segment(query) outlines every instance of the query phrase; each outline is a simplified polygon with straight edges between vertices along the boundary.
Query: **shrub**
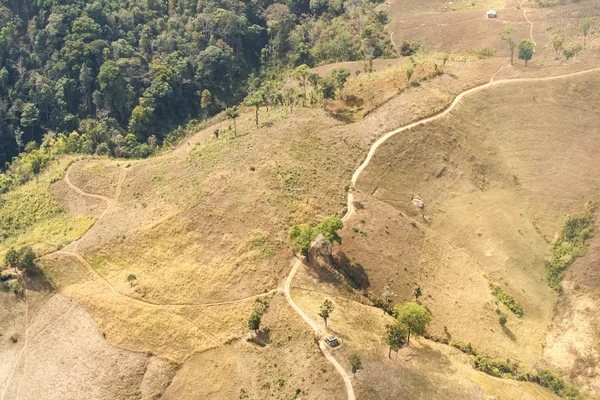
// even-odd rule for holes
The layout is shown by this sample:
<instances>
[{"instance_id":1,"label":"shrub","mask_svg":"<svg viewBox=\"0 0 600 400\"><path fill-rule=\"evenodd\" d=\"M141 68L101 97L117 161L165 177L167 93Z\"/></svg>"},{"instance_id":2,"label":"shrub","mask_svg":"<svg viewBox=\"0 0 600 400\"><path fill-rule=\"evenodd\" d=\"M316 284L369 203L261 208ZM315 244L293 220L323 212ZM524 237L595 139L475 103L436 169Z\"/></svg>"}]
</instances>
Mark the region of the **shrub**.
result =
<instances>
[{"instance_id":1,"label":"shrub","mask_svg":"<svg viewBox=\"0 0 600 400\"><path fill-rule=\"evenodd\" d=\"M593 215L595 207L594 203L590 202L586 205L586 210L583 215L575 217L567 216L564 220L560 236L552 243L551 252L546 262L548 273L548 282L550 287L556 290L559 289L566 269L580 256L584 254L588 242L592 235L594 226Z\"/></svg>"},{"instance_id":2,"label":"shrub","mask_svg":"<svg viewBox=\"0 0 600 400\"><path fill-rule=\"evenodd\" d=\"M474 368L493 376L499 377L514 378L518 373L518 363L512 362L508 358L506 361L502 360L494 359L490 357L481 355L476 355L471 361Z\"/></svg>"},{"instance_id":3,"label":"shrub","mask_svg":"<svg viewBox=\"0 0 600 400\"><path fill-rule=\"evenodd\" d=\"M400 48L400 54L405 57L410 56L416 53L420 48L420 43L418 42L411 42L407 40L404 40Z\"/></svg>"},{"instance_id":4,"label":"shrub","mask_svg":"<svg viewBox=\"0 0 600 400\"><path fill-rule=\"evenodd\" d=\"M494 296L499 300L512 312L519 317L521 317L525 314L519 302L513 297L507 293L498 285L494 283L490 283L490 288Z\"/></svg>"},{"instance_id":5,"label":"shrub","mask_svg":"<svg viewBox=\"0 0 600 400\"><path fill-rule=\"evenodd\" d=\"M501 326L505 326L505 325L507 322L507 318L506 314L505 314L499 310L496 310L496 311L498 315L499 322Z\"/></svg>"}]
</instances>

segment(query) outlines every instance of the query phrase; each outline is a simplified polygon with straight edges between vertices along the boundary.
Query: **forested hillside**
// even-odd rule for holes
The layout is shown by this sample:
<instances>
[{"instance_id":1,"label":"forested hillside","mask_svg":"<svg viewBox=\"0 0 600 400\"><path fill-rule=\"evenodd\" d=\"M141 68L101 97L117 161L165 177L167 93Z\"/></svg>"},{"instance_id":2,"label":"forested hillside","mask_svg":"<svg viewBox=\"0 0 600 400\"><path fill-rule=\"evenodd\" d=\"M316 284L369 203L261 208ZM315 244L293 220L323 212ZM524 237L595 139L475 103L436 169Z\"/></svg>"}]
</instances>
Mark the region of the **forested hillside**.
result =
<instances>
[{"instance_id":1,"label":"forested hillside","mask_svg":"<svg viewBox=\"0 0 600 400\"><path fill-rule=\"evenodd\" d=\"M384 28L388 16L375 10L376 2L368 0L289 0L278 2L267 0L174 0L165 1L69 0L2 0L0 7L0 166L22 152L77 131L77 143L70 143L72 152L92 153L126 157L144 157L160 144L168 131L190 120L205 118L243 100L253 90L269 82L280 82L290 68L305 64L311 67L330 62L392 56L392 48ZM201 106L201 94L206 91L211 93L210 101ZM283 101L274 89L268 101Z\"/></svg>"}]
</instances>

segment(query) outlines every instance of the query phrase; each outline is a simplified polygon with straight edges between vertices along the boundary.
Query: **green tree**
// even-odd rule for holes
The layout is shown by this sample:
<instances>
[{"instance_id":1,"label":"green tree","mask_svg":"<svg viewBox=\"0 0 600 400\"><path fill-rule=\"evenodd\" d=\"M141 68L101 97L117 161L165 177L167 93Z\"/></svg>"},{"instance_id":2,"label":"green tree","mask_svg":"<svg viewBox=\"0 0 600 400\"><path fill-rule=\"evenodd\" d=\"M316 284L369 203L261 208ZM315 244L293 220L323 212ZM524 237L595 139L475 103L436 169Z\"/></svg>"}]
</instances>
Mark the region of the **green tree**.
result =
<instances>
[{"instance_id":1,"label":"green tree","mask_svg":"<svg viewBox=\"0 0 600 400\"><path fill-rule=\"evenodd\" d=\"M293 249L295 253L299 253L306 257L308 257L310 246L313 239L321 232L325 238L332 243L336 242L341 244L342 240L337 231L343 228L343 222L339 218L332 216L325 218L320 224L315 227L305 224L293 225L288 232L288 239L291 243Z\"/></svg>"},{"instance_id":2,"label":"green tree","mask_svg":"<svg viewBox=\"0 0 600 400\"><path fill-rule=\"evenodd\" d=\"M525 39L519 43L518 50L518 58L525 61L525 66L527 66L529 60L531 60L533 56L535 46L532 40L528 39Z\"/></svg>"},{"instance_id":3,"label":"green tree","mask_svg":"<svg viewBox=\"0 0 600 400\"><path fill-rule=\"evenodd\" d=\"M557 60L560 56L560 54L564 47L564 44L565 40L562 34L558 33L552 36L552 45L554 49L555 53L555 57Z\"/></svg>"},{"instance_id":4,"label":"green tree","mask_svg":"<svg viewBox=\"0 0 600 400\"><path fill-rule=\"evenodd\" d=\"M323 98L323 109L326 110L327 102L328 100L335 99L335 84L333 80L329 77L320 80L320 88L321 94Z\"/></svg>"},{"instance_id":5,"label":"green tree","mask_svg":"<svg viewBox=\"0 0 600 400\"><path fill-rule=\"evenodd\" d=\"M566 60L568 61L574 57L575 53L571 47L568 47L564 49L563 52L564 55Z\"/></svg>"},{"instance_id":6,"label":"green tree","mask_svg":"<svg viewBox=\"0 0 600 400\"><path fill-rule=\"evenodd\" d=\"M239 116L239 114L237 106L232 106L234 107L227 108L225 112L227 118L233 120L234 128L234 136L237 136L237 133L236 120Z\"/></svg>"},{"instance_id":7,"label":"green tree","mask_svg":"<svg viewBox=\"0 0 600 400\"><path fill-rule=\"evenodd\" d=\"M258 91L253 92L246 101L246 105L255 108L255 120L256 126L258 129L259 123L259 110L262 105L264 105L264 98L263 94L261 90L256 90Z\"/></svg>"},{"instance_id":8,"label":"green tree","mask_svg":"<svg viewBox=\"0 0 600 400\"><path fill-rule=\"evenodd\" d=\"M423 306L413 302L407 302L394 308L394 313L398 321L407 328L408 333L407 338L407 346L409 345L411 334L418 336L422 336L425 332L427 326L431 320L431 315L427 309Z\"/></svg>"},{"instance_id":9,"label":"green tree","mask_svg":"<svg viewBox=\"0 0 600 400\"><path fill-rule=\"evenodd\" d=\"M102 103L106 105L115 117L122 122L127 121L130 108L132 101L132 87L129 82L129 80L120 69L118 64L114 61L108 59L100 68L98 75L98 80L100 88Z\"/></svg>"},{"instance_id":10,"label":"green tree","mask_svg":"<svg viewBox=\"0 0 600 400\"><path fill-rule=\"evenodd\" d=\"M210 106L212 103L212 96L209 90L205 89L202 91L201 98L201 107L202 109L207 110Z\"/></svg>"},{"instance_id":11,"label":"green tree","mask_svg":"<svg viewBox=\"0 0 600 400\"><path fill-rule=\"evenodd\" d=\"M447 72L445 71L446 65L449 60L449 55L447 54L445 54L443 58L443 73Z\"/></svg>"},{"instance_id":12,"label":"green tree","mask_svg":"<svg viewBox=\"0 0 600 400\"><path fill-rule=\"evenodd\" d=\"M298 225L293 225L290 229L288 233L288 240L291 242L294 253L299 253L308 258L308 253L313 237L313 229L307 224L300 224Z\"/></svg>"},{"instance_id":13,"label":"green tree","mask_svg":"<svg viewBox=\"0 0 600 400\"><path fill-rule=\"evenodd\" d=\"M260 328L262 317L268 308L268 302L263 300L260 298L256 298L255 302L255 306L251 315L248 321L248 328L256 333Z\"/></svg>"},{"instance_id":14,"label":"green tree","mask_svg":"<svg viewBox=\"0 0 600 400\"><path fill-rule=\"evenodd\" d=\"M405 326L398 322L392 325L389 325L386 327L387 331L386 342L390 347L388 357L392 358L391 357L391 352L393 351L397 352L401 348L403 347L406 342L408 332Z\"/></svg>"},{"instance_id":15,"label":"green tree","mask_svg":"<svg viewBox=\"0 0 600 400\"><path fill-rule=\"evenodd\" d=\"M339 97L343 99L343 89L346 83L347 79L351 74L349 70L343 67L340 67L332 69L331 76L339 93Z\"/></svg>"},{"instance_id":16,"label":"green tree","mask_svg":"<svg viewBox=\"0 0 600 400\"><path fill-rule=\"evenodd\" d=\"M505 326L505 325L507 322L507 317L505 313L499 312L498 313L499 324L500 322L501 326Z\"/></svg>"},{"instance_id":17,"label":"green tree","mask_svg":"<svg viewBox=\"0 0 600 400\"><path fill-rule=\"evenodd\" d=\"M516 40L518 32L513 26L507 24L500 33L502 40L506 42L509 48L510 58L511 66L514 62L514 52Z\"/></svg>"},{"instance_id":18,"label":"green tree","mask_svg":"<svg viewBox=\"0 0 600 400\"><path fill-rule=\"evenodd\" d=\"M23 246L19 251L19 266L24 269L29 269L35 266L36 253L33 250L31 246Z\"/></svg>"},{"instance_id":19,"label":"green tree","mask_svg":"<svg viewBox=\"0 0 600 400\"><path fill-rule=\"evenodd\" d=\"M24 103L21 118L21 125L25 127L31 127L31 139L34 140L33 131L34 127L39 118L39 111L35 104L31 103Z\"/></svg>"},{"instance_id":20,"label":"green tree","mask_svg":"<svg viewBox=\"0 0 600 400\"><path fill-rule=\"evenodd\" d=\"M323 318L324 319L325 327L327 327L327 322L330 315L333 312L334 308L333 304L329 299L325 299L323 303L322 303L320 307L319 316Z\"/></svg>"},{"instance_id":21,"label":"green tree","mask_svg":"<svg viewBox=\"0 0 600 400\"><path fill-rule=\"evenodd\" d=\"M358 355L354 354L350 356L349 361L351 365L353 376L356 377L356 372L361 369L363 368L361 360Z\"/></svg>"},{"instance_id":22,"label":"green tree","mask_svg":"<svg viewBox=\"0 0 600 400\"><path fill-rule=\"evenodd\" d=\"M262 314L255 309L248 320L248 329L254 331L256 334L260 327L262 316Z\"/></svg>"},{"instance_id":23,"label":"green tree","mask_svg":"<svg viewBox=\"0 0 600 400\"><path fill-rule=\"evenodd\" d=\"M84 101L87 111L92 111L92 93L94 81L94 77L93 77L90 69L85 62L81 67L79 75L80 89L84 97Z\"/></svg>"},{"instance_id":24,"label":"green tree","mask_svg":"<svg viewBox=\"0 0 600 400\"><path fill-rule=\"evenodd\" d=\"M316 228L317 234L322 232L326 239L332 243L336 242L341 244L342 240L337 231L343 229L343 223L341 219L337 217L333 216L329 216L324 219Z\"/></svg>"},{"instance_id":25,"label":"green tree","mask_svg":"<svg viewBox=\"0 0 600 400\"><path fill-rule=\"evenodd\" d=\"M5 264L9 267L15 268L16 269L19 265L20 261L20 257L19 252L17 252L14 248L10 248L6 253L4 258Z\"/></svg>"},{"instance_id":26,"label":"green tree","mask_svg":"<svg viewBox=\"0 0 600 400\"><path fill-rule=\"evenodd\" d=\"M581 23L581 27L583 32L584 40L583 47L585 47L587 42L587 37L589 32L591 28L594 24L594 19L590 17L591 18L585 18Z\"/></svg>"},{"instance_id":27,"label":"green tree","mask_svg":"<svg viewBox=\"0 0 600 400\"><path fill-rule=\"evenodd\" d=\"M302 64L295 69L294 74L299 80L303 87L303 107L306 106L306 102L307 92L306 90L307 84L310 80L312 75L314 75L310 68L307 64Z\"/></svg>"},{"instance_id":28,"label":"green tree","mask_svg":"<svg viewBox=\"0 0 600 400\"><path fill-rule=\"evenodd\" d=\"M147 107L139 105L132 110L131 115L128 126L129 130L133 133L138 137L143 137L151 128L153 121L153 116L154 108Z\"/></svg>"}]
</instances>

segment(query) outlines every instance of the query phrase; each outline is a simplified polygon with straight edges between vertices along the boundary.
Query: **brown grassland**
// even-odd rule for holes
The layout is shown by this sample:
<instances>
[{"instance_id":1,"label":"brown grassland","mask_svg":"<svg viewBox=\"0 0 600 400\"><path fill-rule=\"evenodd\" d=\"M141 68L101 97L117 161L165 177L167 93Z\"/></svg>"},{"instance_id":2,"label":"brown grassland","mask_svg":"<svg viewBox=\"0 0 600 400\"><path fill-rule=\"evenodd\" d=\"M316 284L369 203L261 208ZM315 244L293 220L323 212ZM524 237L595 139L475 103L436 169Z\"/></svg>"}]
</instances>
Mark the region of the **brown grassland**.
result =
<instances>
[{"instance_id":1,"label":"brown grassland","mask_svg":"<svg viewBox=\"0 0 600 400\"><path fill-rule=\"evenodd\" d=\"M375 60L373 73L365 73L363 62L341 63L353 71L341 99L323 107L279 107L260 112L260 128L254 125L254 110L243 110L235 125L225 119L184 139L179 145L146 160L112 160L94 157L62 157L37 179L2 197L4 215L32 215L31 223L0 244L0 257L10 246L32 245L39 255L40 270L26 277L27 296L0 292L0 399L247 399L346 399L344 381L318 349L312 330L287 303L281 289L294 261L286 240L291 224L317 222L327 215L343 216L347 209L345 188L375 139L396 128L442 111L459 93L494 80L562 75L597 67L600 42L595 32L586 50L574 61L555 60L549 37L559 27L571 42L578 40L576 26L583 16L600 11L593 0L545 9L518 9L516 2L493 0L450 6L447 1L390 0L380 6L389 12L395 46L403 39L420 41L424 50L415 55L415 86L405 82L409 59ZM328 265L304 265L293 280L291 296L324 334L335 334L343 344L331 352L351 377L349 357L358 353L364 365L352 382L357 399L442 399L449 398L556 399L552 391L535 384L494 377L472 368L469 356L450 346L419 338L389 358L384 328L394 320L365 297L390 298L396 303L412 300L416 283L424 290L420 300L433 315L428 334L470 343L483 354L518 362L525 371L547 366L591 397L600 395L600 335L599 238L594 236L587 253L571 266L559 294L548 286L545 263L551 241L559 234L562 216L581 213L586 202L599 199L600 72L562 79L498 84L464 98L449 115L394 136L380 147L353 189L356 211L342 229L343 245L336 248L337 259L345 259L342 273ZM507 65L507 51L497 32L509 22L537 41L536 54L529 67ZM258 295L269 303L258 337L250 341L247 322ZM490 283L496 283L522 304L524 317L517 317L492 295ZM317 311L325 297L336 306L326 329ZM482 11L493 6L501 11L498 20L488 21ZM474 49L497 48L495 56L478 57ZM443 74L434 74L445 54L452 54ZM499 325L496 308L509 315L506 326ZM412 204L413 195L424 200L423 210ZM325 75L333 66L323 66L316 71Z\"/></svg>"}]
</instances>

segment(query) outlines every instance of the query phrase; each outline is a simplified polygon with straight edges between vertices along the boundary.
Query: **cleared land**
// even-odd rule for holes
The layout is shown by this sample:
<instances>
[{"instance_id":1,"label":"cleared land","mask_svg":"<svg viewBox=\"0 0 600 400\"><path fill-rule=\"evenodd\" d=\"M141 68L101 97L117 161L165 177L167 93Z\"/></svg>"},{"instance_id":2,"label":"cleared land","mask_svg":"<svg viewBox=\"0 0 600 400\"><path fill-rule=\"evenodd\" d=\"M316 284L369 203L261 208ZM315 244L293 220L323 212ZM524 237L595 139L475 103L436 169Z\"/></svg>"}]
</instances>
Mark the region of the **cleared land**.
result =
<instances>
[{"instance_id":1,"label":"cleared land","mask_svg":"<svg viewBox=\"0 0 600 400\"><path fill-rule=\"evenodd\" d=\"M44 279L28 281L27 303L9 293L0 293L1 356L0 381L8 398L66 398L86 392L92 398L151 398L161 392L165 398L345 398L344 382L318 350L311 331L277 292L291 268L291 253L286 243L287 228L293 223L314 222L326 215L343 215L346 205L344 187L376 138L398 127L443 110L459 92L494 79L563 74L598 65L592 50L573 62L553 61L547 26L568 23L571 41L583 7L594 9L591 1L549 11L527 10L540 51L531 67L500 67L508 62L497 33L500 24L513 23L525 34L529 30L522 10L509 10L494 22L481 19L481 9L439 14L435 3L414 2L409 20L422 25L404 29L429 50L454 51L444 75L424 80L442 54L433 52L417 57L419 86L406 88L406 58L388 69L375 62L376 72L351 77L345 95L363 102L350 110L364 119L348 125L317 108L261 110L259 130L249 109L238 118L236 135L230 121L221 122L192 136L175 149L148 160L132 162L86 159L74 163L68 179L50 183L65 172L69 159L59 161L50 176L19 189L48 200L49 210L1 246L30 243L42 254L63 250L42 259L44 273L60 293L56 295ZM423 287L422 301L434 314L431 333L468 341L492 356L515 358L528 368L543 360L591 393L597 393L594 306L595 247L575 265L557 306L566 312L553 312L557 295L547 287L543 260L563 214L580 212L585 202L598 196L597 134L600 81L597 74L570 79L499 86L465 99L450 116L395 137L383 145L356 185L357 213L345 225L343 250L361 289L400 301L410 299L415 282ZM336 305L329 330L345 341L334 357L349 371L348 355L358 353L365 364L352 383L358 398L554 398L539 386L494 378L472 369L467 356L452 348L421 339L389 360L383 334L388 318L335 272L301 268L292 285L292 298L318 324L318 305L328 295ZM265 347L247 341L247 323L256 295L268 293L270 303L261 334ZM519 319L494 300L488 283L496 282L523 305L525 316ZM44 230L58 216L66 222L63 237L49 234ZM479 59L470 50L498 45L499 57ZM510 320L504 330L497 322L496 307L507 313ZM410 202L413 194L425 200L424 215ZM28 213L14 198L8 211ZM475 24L477 35L465 36L458 32ZM104 372L119 369L118 380ZM392 24L402 24L398 14L392 14ZM8 339L13 333L21 336L16 344ZM60 242L44 243L46 237L60 238ZM217 141L212 134L217 127L221 133ZM500 7L492 1L478 6ZM555 116L572 115L563 121Z\"/></svg>"},{"instance_id":2,"label":"cleared land","mask_svg":"<svg viewBox=\"0 0 600 400\"><path fill-rule=\"evenodd\" d=\"M434 331L442 337L446 326L451 335L497 357L510 357L532 367L542 358L545 327L551 318L556 295L547 286L544 259L549 247L543 237L553 238L558 231L561 216L581 212L585 201L599 197L599 183L593 171L598 169L596 127L598 122L590 107L597 102L598 74L588 76L551 82L500 86L466 98L452 116L414 129L391 139L381 147L358 181L356 199L362 206L348 223L344 251L354 264L362 266L369 277L370 290L378 295L407 300L412 296L412 287L418 283L424 290L424 302L434 315ZM523 319L508 312L510 322L503 328L498 324L495 309L499 307L489 289L489 282L498 283L521 303L525 311ZM569 104L581 118L565 121L552 117L561 115L564 104ZM425 207L420 211L411 201L413 195L424 199ZM535 98L535 107L514 107L518 103L529 104ZM353 226L367 233L363 236L352 232Z\"/></svg>"}]
</instances>

